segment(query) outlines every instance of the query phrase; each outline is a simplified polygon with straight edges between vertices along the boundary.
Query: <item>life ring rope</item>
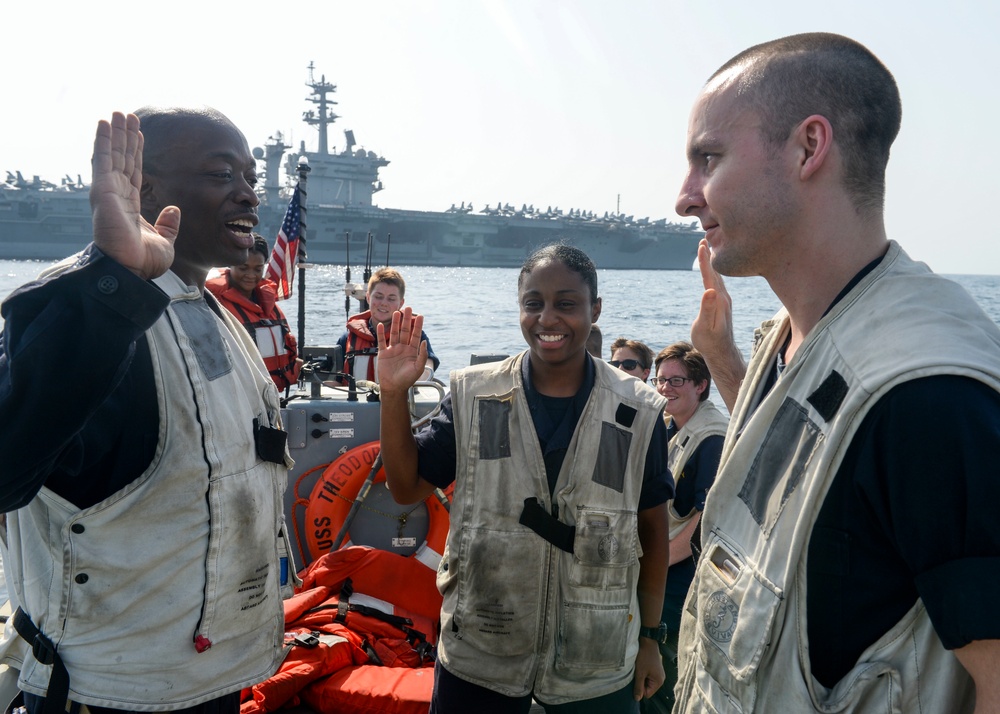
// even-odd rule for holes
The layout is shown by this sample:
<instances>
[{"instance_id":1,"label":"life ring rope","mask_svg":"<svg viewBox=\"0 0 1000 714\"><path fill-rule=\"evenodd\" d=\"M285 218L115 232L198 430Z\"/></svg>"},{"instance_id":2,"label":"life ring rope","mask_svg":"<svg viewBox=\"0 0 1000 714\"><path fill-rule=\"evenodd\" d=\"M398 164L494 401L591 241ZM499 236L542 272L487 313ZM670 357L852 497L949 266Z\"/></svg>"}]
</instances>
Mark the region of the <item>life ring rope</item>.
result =
<instances>
[{"instance_id":1,"label":"life ring rope","mask_svg":"<svg viewBox=\"0 0 1000 714\"><path fill-rule=\"evenodd\" d=\"M344 526L378 458L380 445L377 440L351 448L327 466L314 486L308 500L304 501L306 522L305 537L309 558L303 553L303 562L310 562L332 549L338 530L343 530L347 541L340 546L350 545L349 532ZM437 490L422 502L427 509L429 519L428 530L424 540L410 556L435 572L441 560L449 528L449 496ZM372 484L384 483L386 479L384 469L378 468ZM369 506L368 511L389 516ZM295 494L298 498L298 481Z\"/></svg>"},{"instance_id":2,"label":"life ring rope","mask_svg":"<svg viewBox=\"0 0 1000 714\"><path fill-rule=\"evenodd\" d=\"M329 467L331 463L324 463L313 467L307 470L298 477L293 487L293 494L294 498L291 509L292 527L295 542L303 567L310 562L307 557L300 535L297 512L300 507L304 510L309 505L309 499L302 497L299 492L300 485L304 479L313 473L321 469L325 469Z\"/></svg>"}]
</instances>

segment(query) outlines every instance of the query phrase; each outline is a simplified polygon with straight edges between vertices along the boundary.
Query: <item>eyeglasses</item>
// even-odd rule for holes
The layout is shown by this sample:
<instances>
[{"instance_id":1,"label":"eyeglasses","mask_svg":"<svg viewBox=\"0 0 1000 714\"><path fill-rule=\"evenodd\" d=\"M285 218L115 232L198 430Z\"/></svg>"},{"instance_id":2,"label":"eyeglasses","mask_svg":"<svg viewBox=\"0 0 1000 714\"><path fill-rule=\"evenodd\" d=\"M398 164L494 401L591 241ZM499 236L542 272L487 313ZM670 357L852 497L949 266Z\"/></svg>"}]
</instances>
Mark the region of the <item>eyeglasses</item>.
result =
<instances>
[{"instance_id":1,"label":"eyeglasses","mask_svg":"<svg viewBox=\"0 0 1000 714\"><path fill-rule=\"evenodd\" d=\"M667 378L667 377L659 377L650 378L649 383L654 386L661 386L666 383L668 383L675 388L680 388L688 381L695 381L691 378L676 376Z\"/></svg>"},{"instance_id":2,"label":"eyeglasses","mask_svg":"<svg viewBox=\"0 0 1000 714\"><path fill-rule=\"evenodd\" d=\"M609 364L616 368L623 367L627 371L631 371L636 369L641 366L638 360L634 359L626 359L624 360L610 360Z\"/></svg>"}]
</instances>

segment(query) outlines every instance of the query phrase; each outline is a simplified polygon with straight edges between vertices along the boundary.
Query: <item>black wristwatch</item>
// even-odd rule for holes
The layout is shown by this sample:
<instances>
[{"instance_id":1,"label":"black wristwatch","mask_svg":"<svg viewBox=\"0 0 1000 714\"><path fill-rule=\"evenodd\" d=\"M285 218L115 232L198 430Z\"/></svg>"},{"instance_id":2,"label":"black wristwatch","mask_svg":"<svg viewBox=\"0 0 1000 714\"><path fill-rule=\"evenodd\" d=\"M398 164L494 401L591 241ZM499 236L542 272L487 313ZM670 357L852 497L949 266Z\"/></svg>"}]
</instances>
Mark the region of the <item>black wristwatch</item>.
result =
<instances>
[{"instance_id":1,"label":"black wristwatch","mask_svg":"<svg viewBox=\"0 0 1000 714\"><path fill-rule=\"evenodd\" d=\"M667 644L668 632L667 625L662 622L656 627L645 627L641 626L639 630L639 636L654 640L659 644Z\"/></svg>"}]
</instances>

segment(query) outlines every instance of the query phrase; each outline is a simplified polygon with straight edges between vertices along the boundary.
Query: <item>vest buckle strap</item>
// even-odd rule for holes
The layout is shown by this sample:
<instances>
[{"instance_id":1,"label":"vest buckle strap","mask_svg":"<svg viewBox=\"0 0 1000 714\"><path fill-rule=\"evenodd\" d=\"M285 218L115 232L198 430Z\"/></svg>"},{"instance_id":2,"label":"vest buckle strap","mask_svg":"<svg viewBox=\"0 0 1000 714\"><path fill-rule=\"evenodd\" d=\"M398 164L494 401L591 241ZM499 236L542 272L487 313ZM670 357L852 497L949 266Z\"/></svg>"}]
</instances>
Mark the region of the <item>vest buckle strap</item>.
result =
<instances>
[{"instance_id":1,"label":"vest buckle strap","mask_svg":"<svg viewBox=\"0 0 1000 714\"><path fill-rule=\"evenodd\" d=\"M524 506L519 518L519 523L527 527L553 545L569 553L574 553L575 527L562 522L548 512L540 503L536 497L525 499Z\"/></svg>"},{"instance_id":2,"label":"vest buckle strap","mask_svg":"<svg viewBox=\"0 0 1000 714\"><path fill-rule=\"evenodd\" d=\"M33 622L28 614L19 607L12 616L14 627L20 637L31 643L32 654L39 663L52 666L52 671L41 714L65 714L69 685L69 676L64 664L60 657L54 644Z\"/></svg>"},{"instance_id":3,"label":"vest buckle strap","mask_svg":"<svg viewBox=\"0 0 1000 714\"><path fill-rule=\"evenodd\" d=\"M53 644L49 639L39 632L31 642L32 652L38 662L45 665L51 665L55 662L56 653Z\"/></svg>"},{"instance_id":4,"label":"vest buckle strap","mask_svg":"<svg viewBox=\"0 0 1000 714\"><path fill-rule=\"evenodd\" d=\"M345 580L342 586L337 607L338 612L335 618L335 621L342 624L346 623L346 617L351 608L350 603L350 599L353 594L353 585L352 580L349 576Z\"/></svg>"},{"instance_id":5,"label":"vest buckle strap","mask_svg":"<svg viewBox=\"0 0 1000 714\"><path fill-rule=\"evenodd\" d=\"M253 418L253 431L256 453L263 460L270 463L284 464L284 455L288 437L287 432L262 424L258 418Z\"/></svg>"},{"instance_id":6,"label":"vest buckle strap","mask_svg":"<svg viewBox=\"0 0 1000 714\"><path fill-rule=\"evenodd\" d=\"M44 665L52 665L57 657L56 649L51 640L47 637L35 626L30 617L19 606L13 616L13 625L20 636L31 644L33 655L38 662Z\"/></svg>"}]
</instances>

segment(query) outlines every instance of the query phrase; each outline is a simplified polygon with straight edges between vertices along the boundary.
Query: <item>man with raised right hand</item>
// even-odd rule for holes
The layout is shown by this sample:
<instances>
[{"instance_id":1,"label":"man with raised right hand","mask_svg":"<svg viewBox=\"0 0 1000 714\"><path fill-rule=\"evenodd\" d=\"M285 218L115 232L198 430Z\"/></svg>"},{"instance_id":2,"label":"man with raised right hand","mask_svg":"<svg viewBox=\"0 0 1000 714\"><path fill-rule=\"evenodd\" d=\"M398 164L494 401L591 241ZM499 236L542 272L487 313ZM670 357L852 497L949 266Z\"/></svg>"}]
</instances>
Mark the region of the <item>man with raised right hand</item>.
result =
<instances>
[{"instance_id":1,"label":"man with raised right hand","mask_svg":"<svg viewBox=\"0 0 1000 714\"><path fill-rule=\"evenodd\" d=\"M682 619L676 712L942 712L1000 712L1000 620L990 609L1000 598L1000 525L993 508L1000 499L1000 331L961 287L914 261L886 235L883 217L886 163L901 122L901 103L893 76L865 46L842 36L811 32L757 45L733 57L708 80L692 111L687 144L689 168L677 201L678 214L698 217L707 234L698 254L706 289L692 333L732 414L717 479L707 499L702 521L702 553ZM764 276L784 307L758 330L748 367L732 339L730 301L720 276Z\"/></svg>"},{"instance_id":2,"label":"man with raised right hand","mask_svg":"<svg viewBox=\"0 0 1000 714\"><path fill-rule=\"evenodd\" d=\"M6 515L3 561L13 601L18 607L0 642L0 661L10 666L3 676L16 676L29 714L54 714L79 708L236 714L241 689L269 677L281 661L283 634L282 590L290 591L281 497L289 464L276 389L246 331L203 289L210 268L245 261L256 222L255 161L241 132L216 110L149 109L99 122L94 146L92 196L94 244L13 293L3 304L4 328L0 364L0 508Z\"/></svg>"}]
</instances>

